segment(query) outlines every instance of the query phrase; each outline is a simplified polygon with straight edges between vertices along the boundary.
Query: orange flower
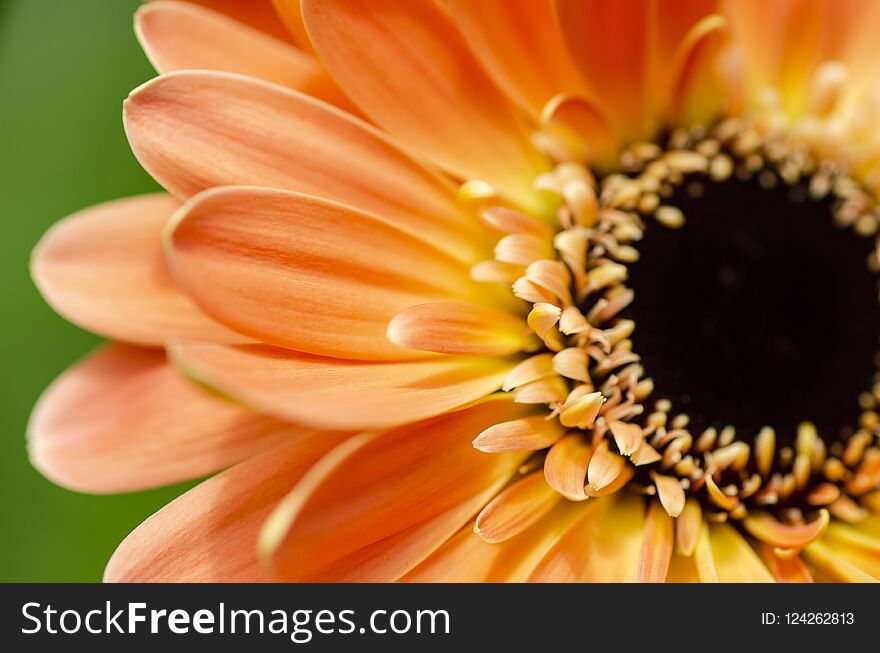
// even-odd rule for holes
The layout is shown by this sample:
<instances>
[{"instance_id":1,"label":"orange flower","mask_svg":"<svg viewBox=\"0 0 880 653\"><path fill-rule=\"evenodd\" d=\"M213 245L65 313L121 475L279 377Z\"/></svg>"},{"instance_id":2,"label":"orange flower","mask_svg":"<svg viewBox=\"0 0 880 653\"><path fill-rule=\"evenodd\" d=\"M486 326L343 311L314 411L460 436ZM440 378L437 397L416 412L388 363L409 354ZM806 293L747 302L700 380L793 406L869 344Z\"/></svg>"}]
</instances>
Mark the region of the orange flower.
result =
<instances>
[{"instance_id":1,"label":"orange flower","mask_svg":"<svg viewBox=\"0 0 880 653\"><path fill-rule=\"evenodd\" d=\"M880 579L880 387L869 384L876 334L841 367L836 343L861 342L859 329L832 337L820 313L800 315L799 285L775 278L803 265L792 252L824 252L839 245L781 220L812 212L873 239L880 220L880 137L874 49L880 6L871 0L840 2L672 0L276 0L277 17L267 2L158 1L137 11L136 34L161 76L132 91L124 106L125 128L134 154L167 193L113 201L67 218L48 233L33 255L33 278L48 301L69 320L114 340L61 376L41 398L30 423L30 457L51 480L85 492L115 492L147 488L219 472L150 517L121 544L105 571L112 581L756 581ZM876 245L857 258L835 251L845 294L825 269L810 296L854 296L880 267ZM839 385L846 394L850 379L862 392L849 430L829 432L808 391ZM717 274L737 310L725 314L719 290L698 285ZM825 311L850 326L872 311L840 315L843 299ZM796 349L820 322L822 348ZM705 267L666 278L665 271L687 259ZM726 341L729 354L703 356L700 346ZM814 362L805 375L787 352ZM846 231L839 248L864 245ZM787 429L792 405L805 422ZM772 336L776 317L794 328ZM781 223L781 241L762 245Z\"/></svg>"}]
</instances>

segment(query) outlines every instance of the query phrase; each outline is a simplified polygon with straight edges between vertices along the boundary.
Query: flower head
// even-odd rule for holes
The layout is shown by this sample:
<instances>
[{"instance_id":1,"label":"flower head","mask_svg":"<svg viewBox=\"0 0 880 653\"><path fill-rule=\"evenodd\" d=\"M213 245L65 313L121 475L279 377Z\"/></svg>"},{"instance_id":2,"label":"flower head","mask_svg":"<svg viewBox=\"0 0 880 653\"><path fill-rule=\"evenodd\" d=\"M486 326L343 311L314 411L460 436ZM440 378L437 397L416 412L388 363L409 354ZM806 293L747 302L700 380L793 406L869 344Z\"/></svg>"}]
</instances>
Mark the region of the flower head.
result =
<instances>
[{"instance_id":1,"label":"flower head","mask_svg":"<svg viewBox=\"0 0 880 653\"><path fill-rule=\"evenodd\" d=\"M101 492L138 489L221 471L149 518L119 548L106 569L109 580L590 581L868 580L880 578L880 392L875 354L880 317L877 295L880 164L879 95L872 54L880 13L875 2L522 0L277 0L275 18L266 4L158 1L138 11L135 30L160 76L133 91L125 103L125 128L134 154L168 193L111 202L66 219L46 235L34 255L33 276L47 300L70 320L116 340L71 369L46 390L30 423L31 458L50 477L73 488Z\"/></svg>"}]
</instances>

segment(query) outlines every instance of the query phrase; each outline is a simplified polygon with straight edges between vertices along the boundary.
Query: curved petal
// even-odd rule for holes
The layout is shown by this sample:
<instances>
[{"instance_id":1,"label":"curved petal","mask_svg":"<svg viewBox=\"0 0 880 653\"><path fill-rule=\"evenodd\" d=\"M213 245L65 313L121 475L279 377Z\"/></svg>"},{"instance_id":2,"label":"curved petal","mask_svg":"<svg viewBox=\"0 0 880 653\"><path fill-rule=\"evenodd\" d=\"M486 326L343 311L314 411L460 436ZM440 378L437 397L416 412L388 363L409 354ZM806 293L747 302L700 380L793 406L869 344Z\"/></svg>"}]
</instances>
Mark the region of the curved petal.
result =
<instances>
[{"instance_id":1,"label":"curved petal","mask_svg":"<svg viewBox=\"0 0 880 653\"><path fill-rule=\"evenodd\" d=\"M217 70L243 74L290 87L349 110L353 107L315 58L286 43L224 15L188 2L173 0L159 0L141 6L135 14L135 32L146 54L157 71L161 73L184 69L198 69Z\"/></svg>"},{"instance_id":2,"label":"curved petal","mask_svg":"<svg viewBox=\"0 0 880 653\"><path fill-rule=\"evenodd\" d=\"M528 342L529 330L524 321L505 311L462 302L437 302L410 307L394 316L387 327L387 337L395 344L412 349L448 354L498 356L512 354L523 350Z\"/></svg>"},{"instance_id":3,"label":"curved petal","mask_svg":"<svg viewBox=\"0 0 880 653\"><path fill-rule=\"evenodd\" d=\"M414 569L399 581L404 582L524 582L561 533L579 513L576 507L569 504L560 505L525 531L504 542L490 544L481 539L474 531L471 523L462 529Z\"/></svg>"},{"instance_id":4,"label":"curved petal","mask_svg":"<svg viewBox=\"0 0 880 653\"><path fill-rule=\"evenodd\" d=\"M431 241L471 263L490 249L480 247L482 232L475 217L464 213L448 183L412 160L375 128L323 103L275 85L227 73L203 71L183 71L160 76L133 91L124 104L124 122L129 142L141 165L171 193L184 199L210 187L225 185L255 185L280 188L322 197L382 216L408 232Z\"/></svg>"},{"instance_id":5,"label":"curved petal","mask_svg":"<svg viewBox=\"0 0 880 653\"><path fill-rule=\"evenodd\" d=\"M530 582L636 582L639 566L645 519L644 501L640 497L619 493L606 498L592 499L583 505L583 517L561 535L530 576Z\"/></svg>"},{"instance_id":6,"label":"curved petal","mask_svg":"<svg viewBox=\"0 0 880 653\"><path fill-rule=\"evenodd\" d=\"M318 427L354 429L386 427L433 416L477 400L497 390L511 365L499 360L458 357L446 357L420 361L396 362L368 362L319 357L292 351L261 346L230 347L182 343L171 348L170 353L176 364L188 374L209 386L263 412L285 419Z\"/></svg>"},{"instance_id":7,"label":"curved petal","mask_svg":"<svg viewBox=\"0 0 880 653\"><path fill-rule=\"evenodd\" d=\"M244 2L240 0L188 0L223 14L243 24L253 27L282 40L289 40L289 35L273 6L271 0L248 0Z\"/></svg>"},{"instance_id":8,"label":"curved petal","mask_svg":"<svg viewBox=\"0 0 880 653\"><path fill-rule=\"evenodd\" d=\"M312 432L256 456L205 481L176 499L146 520L122 542L108 563L104 576L105 582L261 582L274 580L259 562L257 555L257 537L266 517L312 465L347 436L338 433Z\"/></svg>"},{"instance_id":9,"label":"curved petal","mask_svg":"<svg viewBox=\"0 0 880 653\"><path fill-rule=\"evenodd\" d=\"M450 0L451 11L469 45L498 86L523 107L537 122L546 103L560 92L583 94L586 88L580 75L570 57L554 14L552 0Z\"/></svg>"},{"instance_id":10,"label":"curved petal","mask_svg":"<svg viewBox=\"0 0 880 653\"><path fill-rule=\"evenodd\" d=\"M658 127L661 116L660 91L669 85L670 63L679 45L689 30L700 20L716 10L719 0L643 0L637 3L596 0L555 0L560 26L573 57L588 85L600 99L604 113L613 119L625 138L647 137Z\"/></svg>"},{"instance_id":11,"label":"curved petal","mask_svg":"<svg viewBox=\"0 0 880 653\"><path fill-rule=\"evenodd\" d=\"M415 353L389 342L385 327L394 315L411 306L434 300L473 299L483 291L470 279L466 268L425 241L407 234L386 220L336 203L285 191L245 187L229 187L206 191L187 203L177 216L169 231L169 261L179 285L211 316L236 330L265 342L315 354L370 360L413 358Z\"/></svg>"},{"instance_id":12,"label":"curved petal","mask_svg":"<svg viewBox=\"0 0 880 653\"><path fill-rule=\"evenodd\" d=\"M173 483L209 474L289 439L300 437L306 432L303 428L279 422L218 398L199 388L168 366L162 352L115 344L101 348L62 374L44 393L34 409L28 428L29 451L32 462L45 475L60 485L82 491L102 493L136 490Z\"/></svg>"},{"instance_id":13,"label":"curved petal","mask_svg":"<svg viewBox=\"0 0 880 653\"><path fill-rule=\"evenodd\" d=\"M516 416L524 411L507 398L495 398L461 411L388 431L358 436L343 444L315 465L267 521L259 543L281 577L290 580L355 580L369 582L396 580L418 564L458 530L515 472L525 454L483 454L470 447L470 439L489 424Z\"/></svg>"},{"instance_id":14,"label":"curved petal","mask_svg":"<svg viewBox=\"0 0 880 653\"><path fill-rule=\"evenodd\" d=\"M506 197L532 210L543 210L544 202L533 186L534 178L546 165L529 144L527 132L506 101L481 70L448 15L431 0L412 0L402 3L396 0L304 0L302 4L305 23L314 46L333 76L366 115L410 147L461 178L482 180L496 187Z\"/></svg>"},{"instance_id":15,"label":"curved petal","mask_svg":"<svg viewBox=\"0 0 880 653\"><path fill-rule=\"evenodd\" d=\"M298 46L309 52L314 53L314 49L306 31L301 12L301 4L300 0L271 0L278 15Z\"/></svg>"},{"instance_id":16,"label":"curved petal","mask_svg":"<svg viewBox=\"0 0 880 653\"><path fill-rule=\"evenodd\" d=\"M172 339L194 339L212 342L240 343L250 340L210 319L178 288L167 267L161 245L161 231L180 204L163 193L128 198L104 203L76 213L54 225L35 248L31 261L31 273L38 288L48 303L65 318L89 330L111 338L142 345L159 346Z\"/></svg>"}]
</instances>

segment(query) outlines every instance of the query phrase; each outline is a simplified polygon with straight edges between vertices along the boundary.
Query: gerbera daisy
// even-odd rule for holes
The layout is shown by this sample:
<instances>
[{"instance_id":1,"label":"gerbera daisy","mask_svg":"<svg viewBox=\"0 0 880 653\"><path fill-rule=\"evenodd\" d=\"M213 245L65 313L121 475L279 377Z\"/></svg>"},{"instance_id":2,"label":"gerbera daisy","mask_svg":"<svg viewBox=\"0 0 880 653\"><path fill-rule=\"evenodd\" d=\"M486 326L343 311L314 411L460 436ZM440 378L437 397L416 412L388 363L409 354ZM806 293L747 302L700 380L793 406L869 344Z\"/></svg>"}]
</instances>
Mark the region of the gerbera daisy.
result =
<instances>
[{"instance_id":1,"label":"gerbera daisy","mask_svg":"<svg viewBox=\"0 0 880 653\"><path fill-rule=\"evenodd\" d=\"M219 472L144 521L119 547L106 569L107 580L484 581L866 581L880 578L880 379L877 375L880 154L877 36L880 4L871 0L676 1L540 0L278 0L274 3L204 2L151 1L135 15L136 34L161 75L132 92L124 107L125 130L138 160L168 192L94 206L59 223L40 243L33 257L33 276L47 300L68 319L115 340L71 369L46 390L29 425L31 459L53 481L92 493L134 490Z\"/></svg>"}]
</instances>

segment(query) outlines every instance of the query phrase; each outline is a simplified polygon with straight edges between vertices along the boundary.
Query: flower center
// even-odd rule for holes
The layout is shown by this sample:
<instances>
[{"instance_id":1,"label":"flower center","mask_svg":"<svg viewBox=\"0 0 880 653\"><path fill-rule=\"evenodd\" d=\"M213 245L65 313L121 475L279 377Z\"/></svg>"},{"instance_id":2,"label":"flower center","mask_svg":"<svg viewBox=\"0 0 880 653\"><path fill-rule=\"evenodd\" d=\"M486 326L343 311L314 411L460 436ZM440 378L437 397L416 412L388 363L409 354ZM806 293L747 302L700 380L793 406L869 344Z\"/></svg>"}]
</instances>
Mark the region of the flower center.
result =
<instances>
[{"instance_id":1,"label":"flower center","mask_svg":"<svg viewBox=\"0 0 880 653\"><path fill-rule=\"evenodd\" d=\"M679 230L649 224L639 245L640 260L629 265L629 284L636 298L623 314L634 321L633 347L655 384L655 398L665 398L690 417L691 432L734 424L740 439L752 439L764 425L775 428L780 446L793 444L799 422L810 420L828 444L857 428L860 410L858 396L873 386L880 320L876 277L865 264L874 247L873 242L835 224L834 215L842 200L832 192L818 197L810 194L810 174L785 182L774 163L766 163L754 172L743 164L731 176L714 180L707 171L687 174L662 203L681 209L686 221Z\"/></svg>"}]
</instances>

